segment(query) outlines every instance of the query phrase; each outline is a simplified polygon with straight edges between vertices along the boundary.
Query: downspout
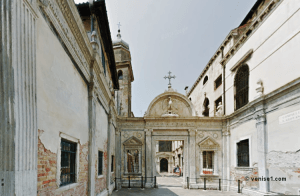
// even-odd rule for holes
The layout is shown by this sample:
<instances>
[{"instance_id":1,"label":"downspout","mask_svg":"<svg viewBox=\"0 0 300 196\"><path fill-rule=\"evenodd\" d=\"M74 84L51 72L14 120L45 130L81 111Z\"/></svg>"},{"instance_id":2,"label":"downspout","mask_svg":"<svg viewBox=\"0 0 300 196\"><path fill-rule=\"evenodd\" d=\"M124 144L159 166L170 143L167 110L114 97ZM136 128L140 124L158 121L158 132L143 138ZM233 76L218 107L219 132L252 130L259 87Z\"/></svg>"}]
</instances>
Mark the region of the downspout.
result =
<instances>
[{"instance_id":1,"label":"downspout","mask_svg":"<svg viewBox=\"0 0 300 196\"><path fill-rule=\"evenodd\" d=\"M89 133L88 158L88 195L90 196L94 196L95 194L95 153L95 137L96 119L95 102L94 81L94 68L93 70L95 59L96 51L94 48L92 58L90 65L90 78L88 90L88 109L89 129ZM93 4L93 0L90 0L90 4L89 4L91 11L91 17L93 14L92 10Z\"/></svg>"},{"instance_id":2,"label":"downspout","mask_svg":"<svg viewBox=\"0 0 300 196\"><path fill-rule=\"evenodd\" d=\"M223 66L222 64L223 70L223 75L222 73L223 77L223 101L222 99L223 105L222 103L223 107L223 115L227 114L226 113L225 110L226 112L226 107L225 100L226 102L225 97L225 72L226 64L224 64ZM222 60L224 57L224 48L221 49L222 51L221 50Z\"/></svg>"}]
</instances>

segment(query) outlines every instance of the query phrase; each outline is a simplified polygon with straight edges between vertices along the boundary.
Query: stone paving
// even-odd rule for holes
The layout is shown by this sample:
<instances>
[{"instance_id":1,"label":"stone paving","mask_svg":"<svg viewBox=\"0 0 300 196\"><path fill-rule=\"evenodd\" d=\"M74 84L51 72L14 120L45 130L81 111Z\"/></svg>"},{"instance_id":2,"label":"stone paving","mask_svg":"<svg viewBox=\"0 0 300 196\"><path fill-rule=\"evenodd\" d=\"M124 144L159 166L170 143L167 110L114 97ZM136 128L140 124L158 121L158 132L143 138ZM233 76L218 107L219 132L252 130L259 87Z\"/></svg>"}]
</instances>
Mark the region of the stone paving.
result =
<instances>
[{"instance_id":1,"label":"stone paving","mask_svg":"<svg viewBox=\"0 0 300 196\"><path fill-rule=\"evenodd\" d=\"M139 188L134 188L130 189L124 188L118 191L114 191L112 195L115 196L137 196L141 195L154 196L197 196L202 195L208 196L227 195L227 196L231 195L233 196L242 195L234 192L222 192L215 190L205 191L198 189L183 189L182 186L182 181L183 181L182 177L157 177L158 187L159 188L153 189L146 189L142 190Z\"/></svg>"}]
</instances>

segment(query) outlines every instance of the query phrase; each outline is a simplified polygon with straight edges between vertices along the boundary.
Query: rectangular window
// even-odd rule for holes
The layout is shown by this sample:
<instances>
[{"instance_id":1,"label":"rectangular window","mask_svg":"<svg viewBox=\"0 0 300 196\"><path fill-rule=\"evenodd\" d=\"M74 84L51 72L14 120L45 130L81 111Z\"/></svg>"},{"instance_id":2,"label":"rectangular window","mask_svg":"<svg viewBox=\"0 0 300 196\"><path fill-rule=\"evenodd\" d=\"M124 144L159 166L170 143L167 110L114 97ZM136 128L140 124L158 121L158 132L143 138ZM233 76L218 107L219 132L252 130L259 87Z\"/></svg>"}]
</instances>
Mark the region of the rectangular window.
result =
<instances>
[{"instance_id":1,"label":"rectangular window","mask_svg":"<svg viewBox=\"0 0 300 196\"><path fill-rule=\"evenodd\" d=\"M203 174L213 174L213 151L203 151Z\"/></svg>"},{"instance_id":2,"label":"rectangular window","mask_svg":"<svg viewBox=\"0 0 300 196\"><path fill-rule=\"evenodd\" d=\"M159 141L159 152L172 152L172 141Z\"/></svg>"},{"instance_id":3,"label":"rectangular window","mask_svg":"<svg viewBox=\"0 0 300 196\"><path fill-rule=\"evenodd\" d=\"M101 51L102 63L104 71L105 76L106 74L106 65L105 56L103 51L103 47Z\"/></svg>"},{"instance_id":4,"label":"rectangular window","mask_svg":"<svg viewBox=\"0 0 300 196\"><path fill-rule=\"evenodd\" d=\"M77 144L63 139L61 141L61 174L60 179L61 183L60 186L63 186L68 184L75 183L75 179L76 173L75 175L76 161L76 156Z\"/></svg>"},{"instance_id":5,"label":"rectangular window","mask_svg":"<svg viewBox=\"0 0 300 196\"><path fill-rule=\"evenodd\" d=\"M103 152L102 151L98 151L98 175L103 175Z\"/></svg>"},{"instance_id":6,"label":"rectangular window","mask_svg":"<svg viewBox=\"0 0 300 196\"><path fill-rule=\"evenodd\" d=\"M215 91L220 85L221 87L222 81L222 73L215 81Z\"/></svg>"},{"instance_id":7,"label":"rectangular window","mask_svg":"<svg viewBox=\"0 0 300 196\"><path fill-rule=\"evenodd\" d=\"M111 158L111 172L115 171L114 170L114 155L112 155Z\"/></svg>"},{"instance_id":8,"label":"rectangular window","mask_svg":"<svg viewBox=\"0 0 300 196\"><path fill-rule=\"evenodd\" d=\"M217 113L218 109L219 103L222 103L222 96L221 96L216 100L215 101L215 113Z\"/></svg>"},{"instance_id":9,"label":"rectangular window","mask_svg":"<svg viewBox=\"0 0 300 196\"><path fill-rule=\"evenodd\" d=\"M238 143L237 144L237 155L238 161L237 165L240 167L249 167L249 140L247 139L245 140L243 140Z\"/></svg>"}]
</instances>

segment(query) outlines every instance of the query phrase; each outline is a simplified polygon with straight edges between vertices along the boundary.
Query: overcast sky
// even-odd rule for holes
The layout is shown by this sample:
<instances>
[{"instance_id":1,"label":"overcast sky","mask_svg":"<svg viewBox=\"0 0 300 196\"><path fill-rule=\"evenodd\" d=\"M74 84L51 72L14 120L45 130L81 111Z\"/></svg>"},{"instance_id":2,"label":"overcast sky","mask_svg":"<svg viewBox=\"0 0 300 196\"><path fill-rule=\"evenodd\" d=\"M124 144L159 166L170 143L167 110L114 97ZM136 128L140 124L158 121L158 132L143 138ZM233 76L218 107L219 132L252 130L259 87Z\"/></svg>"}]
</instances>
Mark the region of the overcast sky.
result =
<instances>
[{"instance_id":1,"label":"overcast sky","mask_svg":"<svg viewBox=\"0 0 300 196\"><path fill-rule=\"evenodd\" d=\"M185 94L184 87L187 86L191 87L206 65L230 31L238 26L253 6L256 0L155 0L106 0L107 11L112 39L115 40L118 28L116 24L121 23L121 31L122 39L128 43L130 48L134 75L134 80L132 84L132 110L135 116L143 116L151 101L158 95L162 93L167 89L168 81L163 78L170 71L176 76L176 80L172 80L172 87L182 94ZM86 0L75 0L76 3L82 2L86 2Z\"/></svg>"}]
</instances>

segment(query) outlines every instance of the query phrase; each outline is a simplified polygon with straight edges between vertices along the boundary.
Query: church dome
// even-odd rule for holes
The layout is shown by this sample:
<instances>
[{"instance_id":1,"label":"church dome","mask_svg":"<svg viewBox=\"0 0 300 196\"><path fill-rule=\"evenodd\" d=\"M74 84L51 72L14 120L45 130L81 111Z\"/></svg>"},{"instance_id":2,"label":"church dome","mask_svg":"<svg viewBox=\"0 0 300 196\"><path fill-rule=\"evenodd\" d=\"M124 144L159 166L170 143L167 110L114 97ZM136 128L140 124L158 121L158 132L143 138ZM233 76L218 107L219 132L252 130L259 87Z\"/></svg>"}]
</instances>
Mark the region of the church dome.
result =
<instances>
[{"instance_id":1,"label":"church dome","mask_svg":"<svg viewBox=\"0 0 300 196\"><path fill-rule=\"evenodd\" d=\"M113 40L113 47L120 47L120 46L125 48L125 49L129 50L129 44L127 43L123 40L122 40L120 32L120 28L118 31L117 38L116 40Z\"/></svg>"}]
</instances>

